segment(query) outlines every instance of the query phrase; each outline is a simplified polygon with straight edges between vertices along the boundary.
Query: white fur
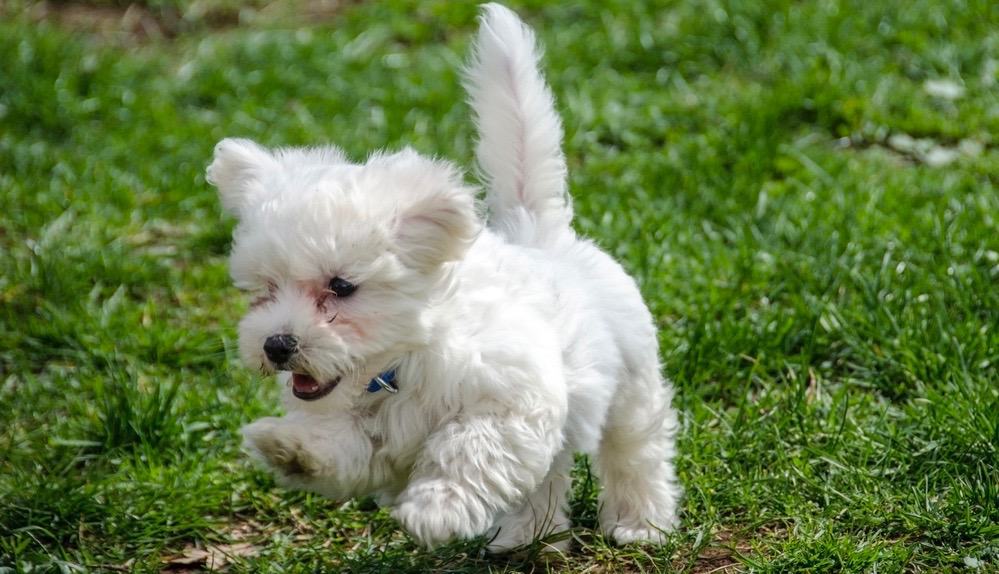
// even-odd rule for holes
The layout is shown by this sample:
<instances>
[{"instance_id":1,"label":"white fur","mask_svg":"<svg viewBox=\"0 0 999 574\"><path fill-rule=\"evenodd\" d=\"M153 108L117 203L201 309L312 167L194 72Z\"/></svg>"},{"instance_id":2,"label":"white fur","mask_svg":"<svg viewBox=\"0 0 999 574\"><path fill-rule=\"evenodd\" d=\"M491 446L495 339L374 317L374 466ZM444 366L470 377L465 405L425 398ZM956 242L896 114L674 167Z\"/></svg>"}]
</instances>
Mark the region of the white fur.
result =
<instances>
[{"instance_id":1,"label":"white fur","mask_svg":"<svg viewBox=\"0 0 999 574\"><path fill-rule=\"evenodd\" d=\"M554 108L554 99L538 68L539 54L532 31L512 12L496 3L482 6L481 27L473 45L471 61L465 80L480 137L477 149L477 159L483 178L492 192L485 197L490 210L490 226L503 236L515 242L542 242L558 236L572 221L571 201L567 191L567 169L561 146L563 136L561 122Z\"/></svg>"},{"instance_id":2,"label":"white fur","mask_svg":"<svg viewBox=\"0 0 999 574\"><path fill-rule=\"evenodd\" d=\"M238 217L230 269L237 285L262 297L240 323L240 350L249 366L273 371L261 347L268 336L289 333L298 337L301 348L290 368L322 381L342 379L328 396L303 402L286 389L284 417L260 419L244 428L245 448L271 469L283 484L337 498L373 493L417 540L429 546L455 538L491 534L493 550L507 550L569 526L566 507L574 451L593 454L602 486L600 517L603 530L619 542L658 541L678 524L679 487L672 463L678 419L670 404L673 392L660 375L655 326L635 284L609 256L573 232L559 122L551 95L538 70L534 35L505 7L485 5L467 81L480 131L478 159L488 185L489 224L484 225L471 188L464 185L456 167L406 150L351 164L336 148L268 151L246 140L223 140L208 171L225 207ZM397 370L399 394L366 392L368 380L391 367ZM336 275L359 285L350 297L330 297L323 288ZM287 386L291 374L282 371L277 378Z\"/></svg>"}]
</instances>

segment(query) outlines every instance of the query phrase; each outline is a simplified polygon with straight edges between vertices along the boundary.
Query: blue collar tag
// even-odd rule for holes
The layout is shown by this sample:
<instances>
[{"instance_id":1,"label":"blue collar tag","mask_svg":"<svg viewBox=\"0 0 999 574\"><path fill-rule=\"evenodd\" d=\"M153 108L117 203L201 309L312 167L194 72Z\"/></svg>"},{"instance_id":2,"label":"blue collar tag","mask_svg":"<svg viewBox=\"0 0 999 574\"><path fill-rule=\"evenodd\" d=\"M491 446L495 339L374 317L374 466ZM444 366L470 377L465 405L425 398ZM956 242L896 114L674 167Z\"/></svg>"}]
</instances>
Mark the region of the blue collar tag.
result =
<instances>
[{"instance_id":1,"label":"blue collar tag","mask_svg":"<svg viewBox=\"0 0 999 574\"><path fill-rule=\"evenodd\" d=\"M398 393L398 388L395 382L396 374L394 369L382 373L373 378L369 383L367 387L367 392L373 393L384 390L392 394Z\"/></svg>"}]
</instances>

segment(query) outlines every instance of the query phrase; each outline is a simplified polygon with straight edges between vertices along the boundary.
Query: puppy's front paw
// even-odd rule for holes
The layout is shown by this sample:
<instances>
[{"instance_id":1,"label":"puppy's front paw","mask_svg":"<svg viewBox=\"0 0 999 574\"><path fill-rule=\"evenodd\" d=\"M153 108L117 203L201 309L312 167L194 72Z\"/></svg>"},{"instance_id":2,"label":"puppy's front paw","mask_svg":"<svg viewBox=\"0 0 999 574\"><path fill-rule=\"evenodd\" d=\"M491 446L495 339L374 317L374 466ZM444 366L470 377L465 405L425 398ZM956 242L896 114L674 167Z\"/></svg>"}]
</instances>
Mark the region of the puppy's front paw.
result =
<instances>
[{"instance_id":1,"label":"puppy's front paw","mask_svg":"<svg viewBox=\"0 0 999 574\"><path fill-rule=\"evenodd\" d=\"M445 542L458 538L471 538L482 534L489 528L492 518L473 495L461 492L461 487L441 481L414 483L401 495L400 502L392 512L392 516L420 543L430 548Z\"/></svg>"},{"instance_id":2,"label":"puppy's front paw","mask_svg":"<svg viewBox=\"0 0 999 574\"><path fill-rule=\"evenodd\" d=\"M242 432L244 440L243 447L251 456L260 461L277 474L279 479L294 480L301 480L318 476L323 469L314 456L310 453L305 444L306 437L299 426L274 417L266 417L243 427Z\"/></svg>"}]
</instances>

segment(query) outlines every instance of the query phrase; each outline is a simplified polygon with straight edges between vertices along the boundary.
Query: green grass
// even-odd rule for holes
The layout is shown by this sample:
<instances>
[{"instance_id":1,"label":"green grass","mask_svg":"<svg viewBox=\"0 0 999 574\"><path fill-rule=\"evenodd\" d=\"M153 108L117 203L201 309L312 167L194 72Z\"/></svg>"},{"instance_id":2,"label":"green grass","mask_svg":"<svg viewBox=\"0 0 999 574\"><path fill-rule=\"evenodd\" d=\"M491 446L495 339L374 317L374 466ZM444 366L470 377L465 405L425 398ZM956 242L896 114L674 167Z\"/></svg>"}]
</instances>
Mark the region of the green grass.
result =
<instances>
[{"instance_id":1,"label":"green grass","mask_svg":"<svg viewBox=\"0 0 999 574\"><path fill-rule=\"evenodd\" d=\"M666 374L675 382L685 421L678 464L686 491L684 528L664 548L614 548L595 533L595 483L581 459L573 505L575 549L566 560L484 557L480 541L421 551L367 500L344 503L281 490L239 455L239 426L276 410L276 386L237 364L234 327L245 305L228 281L225 262L232 222L222 216L202 173L214 144L224 136L245 136L276 146L335 141L358 159L374 148L408 145L470 165L473 133L456 74L474 26L474 5L401 1L349 4L324 20L240 16L241 26L200 25L190 2L149 4L153 13L169 8L187 18L176 37L142 42L29 19L25 5L8 5L0 38L0 572L157 571L187 546L250 542L256 549L229 569L254 572L703 571L820 572L999 571L999 147L999 4L987 0L894 2L835 0L821 2L705 0L644 5L626 1L517 5L547 45L546 66L564 118L579 228L615 254L638 279L659 323ZM965 153L942 167L891 142L900 134ZM950 100L926 89L928 79L957 83L964 93Z\"/></svg>"}]
</instances>

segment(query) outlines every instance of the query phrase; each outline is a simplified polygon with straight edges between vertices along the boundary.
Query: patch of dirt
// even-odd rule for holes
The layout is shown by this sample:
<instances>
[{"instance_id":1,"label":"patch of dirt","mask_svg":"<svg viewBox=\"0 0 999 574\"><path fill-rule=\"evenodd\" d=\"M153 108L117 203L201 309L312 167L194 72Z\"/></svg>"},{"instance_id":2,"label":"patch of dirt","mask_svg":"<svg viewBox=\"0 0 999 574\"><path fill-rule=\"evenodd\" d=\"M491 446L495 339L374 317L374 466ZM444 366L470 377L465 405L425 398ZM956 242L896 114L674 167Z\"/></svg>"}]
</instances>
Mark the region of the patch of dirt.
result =
<instances>
[{"instance_id":1,"label":"patch of dirt","mask_svg":"<svg viewBox=\"0 0 999 574\"><path fill-rule=\"evenodd\" d=\"M78 2L51 2L43 0L28 7L27 11L31 20L37 22L49 22L71 31L92 34L106 40L130 44L175 37L182 29L181 14L175 7L165 6L154 11L143 5L135 3L126 6L100 5Z\"/></svg>"},{"instance_id":2,"label":"patch of dirt","mask_svg":"<svg viewBox=\"0 0 999 574\"><path fill-rule=\"evenodd\" d=\"M720 528L712 533L711 540L699 548L695 548L686 556L681 556L673 561L673 566L679 571L689 572L693 574L704 574L745 572L746 568L737 557L748 554L752 549L748 542L736 531L725 528Z\"/></svg>"},{"instance_id":3,"label":"patch of dirt","mask_svg":"<svg viewBox=\"0 0 999 574\"><path fill-rule=\"evenodd\" d=\"M199 0L178 5L163 4L159 5L142 2L100 2L44 0L24 5L22 10L32 22L48 22L71 31L92 35L103 41L119 45L129 46L175 38L184 34L201 30L221 30L246 24L275 23L285 25L311 25L332 19L345 7L350 4L351 0L297 0L267 3L263 0L251 0L247 2L231 2L227 0ZM6 16L13 10L0 2L0 15Z\"/></svg>"},{"instance_id":4,"label":"patch of dirt","mask_svg":"<svg viewBox=\"0 0 999 574\"><path fill-rule=\"evenodd\" d=\"M693 574L708 574L718 572L741 572L745 570L741 562L736 559L737 550L729 547L712 545L703 549L695 558L689 572ZM748 546L742 550L749 550Z\"/></svg>"}]
</instances>

